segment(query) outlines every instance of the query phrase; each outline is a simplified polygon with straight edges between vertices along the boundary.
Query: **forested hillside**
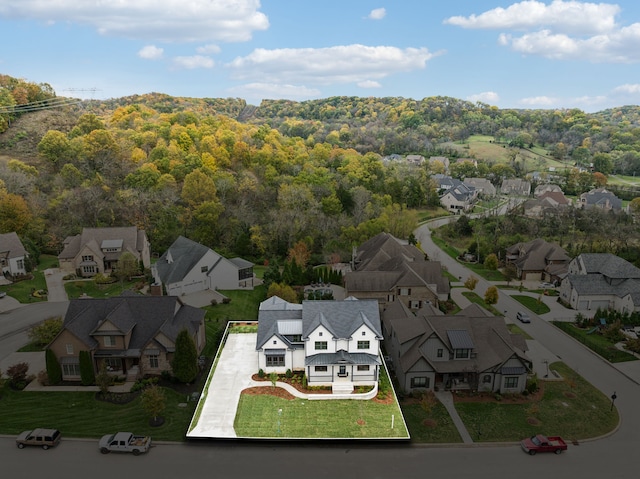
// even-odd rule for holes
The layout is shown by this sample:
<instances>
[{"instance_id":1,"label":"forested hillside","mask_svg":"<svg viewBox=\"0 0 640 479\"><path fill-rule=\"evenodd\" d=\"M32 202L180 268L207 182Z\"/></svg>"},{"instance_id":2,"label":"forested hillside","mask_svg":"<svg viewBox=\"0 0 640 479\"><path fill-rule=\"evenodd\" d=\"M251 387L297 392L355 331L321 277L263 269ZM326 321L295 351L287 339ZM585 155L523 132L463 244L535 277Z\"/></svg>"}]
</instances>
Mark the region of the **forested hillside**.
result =
<instances>
[{"instance_id":1,"label":"forested hillside","mask_svg":"<svg viewBox=\"0 0 640 479\"><path fill-rule=\"evenodd\" d=\"M534 147L567 166L593 166L595 173L640 174L640 131L638 107L623 107L594 114L573 110L506 110L444 97L422 99L339 97L305 102L265 101L256 108L239 99L176 98L158 93L103 101L73 101L59 98L47 84L39 85L0 75L0 232L15 231L45 251L57 252L64 238L86 226L137 225L147 230L155 252L162 252L180 233L223 252L227 252L258 260L284 256L293 245L303 240L321 262L330 257L348 258L352 244L385 230L406 238L416 225L415 209L438 204L428 167L415 167L399 162L385 163L382 158L390 153L431 155L470 156L463 148L452 148L474 135L487 135L509 152L507 162L491 157L478 158L478 165L468 162L454 172L459 176L486 176L496 183L507 177L524 174L518 151ZM577 194L601 182L603 177L569 167L564 172L567 185Z\"/></svg>"}]
</instances>

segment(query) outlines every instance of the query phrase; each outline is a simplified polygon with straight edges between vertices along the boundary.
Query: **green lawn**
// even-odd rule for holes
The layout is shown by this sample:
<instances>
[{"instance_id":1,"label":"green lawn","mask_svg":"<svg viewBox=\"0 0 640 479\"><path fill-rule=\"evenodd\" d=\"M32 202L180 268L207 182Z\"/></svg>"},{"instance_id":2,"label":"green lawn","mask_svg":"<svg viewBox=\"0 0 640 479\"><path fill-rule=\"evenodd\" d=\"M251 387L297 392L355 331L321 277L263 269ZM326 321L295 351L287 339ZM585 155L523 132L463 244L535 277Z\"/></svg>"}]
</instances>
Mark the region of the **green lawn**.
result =
<instances>
[{"instance_id":1,"label":"green lawn","mask_svg":"<svg viewBox=\"0 0 640 479\"><path fill-rule=\"evenodd\" d=\"M543 301L533 297L524 295L512 295L511 297L517 301L537 315L549 313L550 309Z\"/></svg>"},{"instance_id":2,"label":"green lawn","mask_svg":"<svg viewBox=\"0 0 640 479\"><path fill-rule=\"evenodd\" d=\"M554 325L584 344L593 351L612 363L631 361L638 360L635 356L625 351L622 351L615 347L615 345L605 337L594 332L593 329L581 329L576 327L573 323L552 321Z\"/></svg>"},{"instance_id":3,"label":"green lawn","mask_svg":"<svg viewBox=\"0 0 640 479\"><path fill-rule=\"evenodd\" d=\"M123 291L133 289L137 282L136 280L132 281L116 282L108 284L96 284L92 279L88 279L84 280L77 280L65 281L64 286L69 299L76 299L86 294L88 296L92 298L104 298L121 295Z\"/></svg>"},{"instance_id":4,"label":"green lawn","mask_svg":"<svg viewBox=\"0 0 640 479\"><path fill-rule=\"evenodd\" d=\"M421 443L461 443L462 440L446 409L442 404L437 403L428 413L419 402L411 402L402 405L402 409L411 437L412 442Z\"/></svg>"},{"instance_id":5,"label":"green lawn","mask_svg":"<svg viewBox=\"0 0 640 479\"><path fill-rule=\"evenodd\" d=\"M489 305L477 294L471 291L466 291L461 293L471 302L479 305L491 312L497 316L503 316L496 308L491 305Z\"/></svg>"},{"instance_id":6,"label":"green lawn","mask_svg":"<svg viewBox=\"0 0 640 479\"><path fill-rule=\"evenodd\" d=\"M611 432L617 425L620 419L616 408L611 411L611 399L596 389L563 363L552 363L549 368L558 371L565 381L544 381L544 395L542 401L523 404L510 403L507 397L500 402L456 403L456 408L474 441L481 442L490 442L517 441L525 437L538 433L563 436L567 441L580 440L596 437Z\"/></svg>"},{"instance_id":7,"label":"green lawn","mask_svg":"<svg viewBox=\"0 0 640 479\"><path fill-rule=\"evenodd\" d=\"M33 296L33 291L47 290L44 271L49 268L57 266L58 262L57 257L50 255L41 255L39 264L37 266L36 270L32 272L33 279L24 281L20 281L9 285L0 287L0 291L5 291L10 296L16 299L23 304L46 301L46 296L40 297Z\"/></svg>"},{"instance_id":8,"label":"green lawn","mask_svg":"<svg viewBox=\"0 0 640 479\"><path fill-rule=\"evenodd\" d=\"M149 427L149 417L142 408L139 397L127 404L119 405L97 400L95 392L43 392L13 391L6 387L0 393L0 406L4 412L11 410L11 414L0 414L0 431L4 434L16 434L30 427L49 427L59 429L64 437L88 437L97 438L104 434L121 430L129 430L139 434L150 435L156 440L183 441L190 420L196 405L195 401L187 403L186 407L177 406L185 403L187 397L165 388L166 408L162 415L166 421L159 427Z\"/></svg>"},{"instance_id":9,"label":"green lawn","mask_svg":"<svg viewBox=\"0 0 640 479\"><path fill-rule=\"evenodd\" d=\"M408 433L402 420L401 412L397 403L384 404L373 401L347 400L321 400L311 401L299 398L288 400L265 394L259 395L250 395L242 394L234 424L236 433L240 437L322 438L408 438Z\"/></svg>"},{"instance_id":10,"label":"green lawn","mask_svg":"<svg viewBox=\"0 0 640 479\"><path fill-rule=\"evenodd\" d=\"M460 263L471 270L477 275L489 281L506 281L505 276L498 270L490 270L485 268L483 264L471 263ZM432 234L432 239L437 246L457 261L461 251L454 246L449 244L442 239Z\"/></svg>"}]
</instances>

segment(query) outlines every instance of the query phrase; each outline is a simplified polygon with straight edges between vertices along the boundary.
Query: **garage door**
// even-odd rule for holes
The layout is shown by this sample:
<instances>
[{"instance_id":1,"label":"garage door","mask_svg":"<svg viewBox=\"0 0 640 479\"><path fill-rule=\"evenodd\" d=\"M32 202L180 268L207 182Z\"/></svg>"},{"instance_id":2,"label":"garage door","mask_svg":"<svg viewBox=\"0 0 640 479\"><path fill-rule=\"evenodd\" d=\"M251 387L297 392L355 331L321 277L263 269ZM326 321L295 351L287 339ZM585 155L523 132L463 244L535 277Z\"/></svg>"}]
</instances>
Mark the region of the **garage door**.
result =
<instances>
[{"instance_id":1,"label":"garage door","mask_svg":"<svg viewBox=\"0 0 640 479\"><path fill-rule=\"evenodd\" d=\"M578 304L578 309L583 310L588 308L588 301L580 301Z\"/></svg>"},{"instance_id":2,"label":"garage door","mask_svg":"<svg viewBox=\"0 0 640 479\"><path fill-rule=\"evenodd\" d=\"M203 281L199 281L186 285L183 286L183 294L190 294L196 292L201 291L204 289L204 285Z\"/></svg>"},{"instance_id":3,"label":"garage door","mask_svg":"<svg viewBox=\"0 0 640 479\"><path fill-rule=\"evenodd\" d=\"M609 307L609 301L607 300L602 300L598 301L592 301L591 304L591 309L595 310L596 309L600 308L601 309L608 309Z\"/></svg>"}]
</instances>

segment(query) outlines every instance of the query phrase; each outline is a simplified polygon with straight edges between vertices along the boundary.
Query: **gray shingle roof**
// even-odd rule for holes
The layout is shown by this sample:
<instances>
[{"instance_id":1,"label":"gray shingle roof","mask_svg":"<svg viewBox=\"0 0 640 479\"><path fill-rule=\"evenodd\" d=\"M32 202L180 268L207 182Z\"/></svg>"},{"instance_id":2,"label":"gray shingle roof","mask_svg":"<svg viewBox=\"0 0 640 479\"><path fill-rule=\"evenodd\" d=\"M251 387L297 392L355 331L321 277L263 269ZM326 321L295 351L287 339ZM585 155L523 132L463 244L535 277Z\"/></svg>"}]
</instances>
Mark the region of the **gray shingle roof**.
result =
<instances>
[{"instance_id":1,"label":"gray shingle roof","mask_svg":"<svg viewBox=\"0 0 640 479\"><path fill-rule=\"evenodd\" d=\"M27 253L17 234L18 233L13 232L8 233L0 234L0 256L3 256L9 259L14 258L24 257Z\"/></svg>"},{"instance_id":2,"label":"gray shingle roof","mask_svg":"<svg viewBox=\"0 0 640 479\"><path fill-rule=\"evenodd\" d=\"M375 365L380 365L381 362L378 356L365 353L350 353L344 350L340 350L334 353L322 353L306 357L305 360L305 366L330 365L344 363L342 364Z\"/></svg>"},{"instance_id":3,"label":"gray shingle roof","mask_svg":"<svg viewBox=\"0 0 640 479\"><path fill-rule=\"evenodd\" d=\"M187 274L191 271L198 262L210 249L207 247L182 236L179 236L163 255L157 261L154 266L161 280L165 284L170 284L182 281Z\"/></svg>"}]
</instances>

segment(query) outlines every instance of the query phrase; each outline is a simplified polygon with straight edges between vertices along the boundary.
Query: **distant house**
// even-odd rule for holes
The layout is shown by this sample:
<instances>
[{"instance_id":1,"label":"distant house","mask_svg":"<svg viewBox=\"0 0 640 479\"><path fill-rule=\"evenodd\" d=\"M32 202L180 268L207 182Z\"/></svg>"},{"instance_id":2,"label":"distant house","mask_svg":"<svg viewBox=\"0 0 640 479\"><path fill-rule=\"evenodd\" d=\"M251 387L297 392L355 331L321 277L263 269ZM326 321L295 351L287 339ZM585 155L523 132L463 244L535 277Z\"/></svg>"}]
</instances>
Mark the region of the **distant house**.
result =
<instances>
[{"instance_id":1,"label":"distant house","mask_svg":"<svg viewBox=\"0 0 640 479\"><path fill-rule=\"evenodd\" d=\"M28 254L16 232L0 234L0 265L2 269L2 274L11 279L15 279L27 274L27 262Z\"/></svg>"},{"instance_id":2,"label":"distant house","mask_svg":"<svg viewBox=\"0 0 640 479\"><path fill-rule=\"evenodd\" d=\"M453 185L444 192L440 198L440 202L443 208L444 208L451 213L456 214L469 211L475 203L478 197L478 193L475 187L463 183L459 180L455 179L453 181Z\"/></svg>"},{"instance_id":3,"label":"distant house","mask_svg":"<svg viewBox=\"0 0 640 479\"><path fill-rule=\"evenodd\" d=\"M407 163L417 166L424 164L425 160L424 156L420 155L407 155L406 158Z\"/></svg>"},{"instance_id":4,"label":"distant house","mask_svg":"<svg viewBox=\"0 0 640 479\"><path fill-rule=\"evenodd\" d=\"M520 393L525 389L527 377L532 365L525 353L527 347L523 336L509 333L503 318L494 316L479 306L474 304L454 315L435 314L426 310L415 314L401 303L395 302L382 312L383 333L386 351L390 358L401 390L407 393L416 390L465 390L501 393Z\"/></svg>"},{"instance_id":5,"label":"distant house","mask_svg":"<svg viewBox=\"0 0 640 479\"><path fill-rule=\"evenodd\" d=\"M92 365L96 374L104 367L112 375L133 380L149 375L160 375L164 372L172 372L171 363L175 353L176 339L181 330L187 330L200 354L206 343L204 320L205 311L182 303L178 298L145 296L126 293L121 296L104 299L77 299L71 300L63 322L62 330L48 346L55 355L62 368L63 381L77 381L81 379L80 354L83 350L89 353Z\"/></svg>"},{"instance_id":6,"label":"distant house","mask_svg":"<svg viewBox=\"0 0 640 479\"><path fill-rule=\"evenodd\" d=\"M484 178L465 178L463 181L464 184L473 187L477 191L479 196L491 197L495 196L497 191L495 187L488 179Z\"/></svg>"},{"instance_id":7,"label":"distant house","mask_svg":"<svg viewBox=\"0 0 640 479\"><path fill-rule=\"evenodd\" d=\"M515 265L517 272L517 277L522 280L540 280L557 283L567 274L568 269L568 265L571 259L563 248L554 243L549 243L542 239L538 239L524 243L518 243L506 249L506 262Z\"/></svg>"},{"instance_id":8,"label":"distant house","mask_svg":"<svg viewBox=\"0 0 640 479\"><path fill-rule=\"evenodd\" d=\"M557 185L548 183L537 185L534 191L534 197L537 198L541 196L546 193L563 193L561 188Z\"/></svg>"},{"instance_id":9,"label":"distant house","mask_svg":"<svg viewBox=\"0 0 640 479\"><path fill-rule=\"evenodd\" d=\"M92 277L99 273L104 274L112 271L123 253L129 252L147 269L150 265L150 245L145 232L133 226L130 227L83 228L82 233L78 235L67 237L63 243L63 250L58 256L59 263L62 270L84 277Z\"/></svg>"},{"instance_id":10,"label":"distant house","mask_svg":"<svg viewBox=\"0 0 640 479\"><path fill-rule=\"evenodd\" d=\"M507 179L503 180L501 187L501 193L508 195L525 196L529 196L531 192L531 184L529 181L517 178L512 179Z\"/></svg>"},{"instance_id":11,"label":"distant house","mask_svg":"<svg viewBox=\"0 0 640 479\"><path fill-rule=\"evenodd\" d=\"M573 259L568 266L568 273L559 287L560 297L574 309L583 310L612 309L621 312L629 312L640 311L640 269L622 258L609 253L592 253L588 254L582 254Z\"/></svg>"},{"instance_id":12,"label":"distant house","mask_svg":"<svg viewBox=\"0 0 640 479\"><path fill-rule=\"evenodd\" d=\"M445 173L449 171L450 162L448 158L449 157L439 156L431 156L429 159L429 164L432 165L436 163L439 163L443 165Z\"/></svg>"},{"instance_id":13,"label":"distant house","mask_svg":"<svg viewBox=\"0 0 640 479\"><path fill-rule=\"evenodd\" d=\"M309 385L331 386L335 393L352 393L354 386L377 384L381 365L379 346L382 339L378 302L371 300L359 300L352 298L342 301L305 301L301 304L293 304L274 296L261 303L258 315L258 328L256 348L259 358L259 367L267 374L271 372L304 371Z\"/></svg>"},{"instance_id":14,"label":"distant house","mask_svg":"<svg viewBox=\"0 0 640 479\"><path fill-rule=\"evenodd\" d=\"M450 290L450 286L439 262L426 260L424 254L413 245L405 244L388 233L381 233L361 245L355 253L352 265L352 271L345 274L345 286L346 294L360 299L377 299L382 309L389 303L397 300L402 302L412 309L420 309L447 300Z\"/></svg>"},{"instance_id":15,"label":"distant house","mask_svg":"<svg viewBox=\"0 0 640 479\"><path fill-rule=\"evenodd\" d=\"M618 212L622 210L622 200L618 198L615 194L603 188L597 188L580 195L579 206L585 209L592 208L598 208L606 211L610 211L612 210Z\"/></svg>"},{"instance_id":16,"label":"distant house","mask_svg":"<svg viewBox=\"0 0 640 479\"><path fill-rule=\"evenodd\" d=\"M540 218L550 215L554 215L560 213L573 204L570 199L566 198L562 192L548 191L535 198L525 201L522 205L524 215L529 217Z\"/></svg>"},{"instance_id":17,"label":"distant house","mask_svg":"<svg viewBox=\"0 0 640 479\"><path fill-rule=\"evenodd\" d=\"M252 287L254 282L253 263L239 258L227 259L209 248L180 235L176 240L151 268L155 283L164 285L167 294L171 296L178 296L211 289L231 290Z\"/></svg>"}]
</instances>

